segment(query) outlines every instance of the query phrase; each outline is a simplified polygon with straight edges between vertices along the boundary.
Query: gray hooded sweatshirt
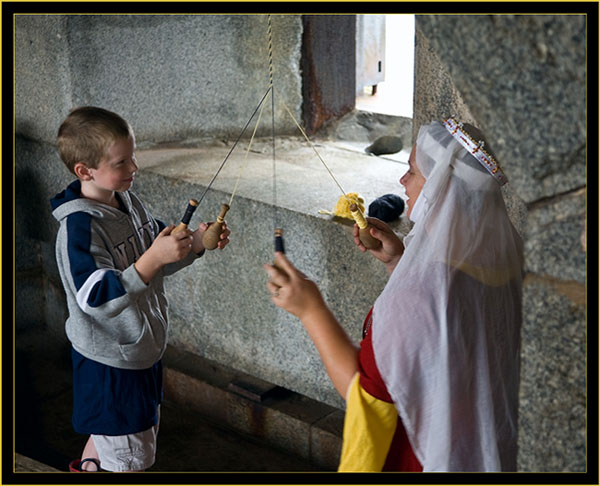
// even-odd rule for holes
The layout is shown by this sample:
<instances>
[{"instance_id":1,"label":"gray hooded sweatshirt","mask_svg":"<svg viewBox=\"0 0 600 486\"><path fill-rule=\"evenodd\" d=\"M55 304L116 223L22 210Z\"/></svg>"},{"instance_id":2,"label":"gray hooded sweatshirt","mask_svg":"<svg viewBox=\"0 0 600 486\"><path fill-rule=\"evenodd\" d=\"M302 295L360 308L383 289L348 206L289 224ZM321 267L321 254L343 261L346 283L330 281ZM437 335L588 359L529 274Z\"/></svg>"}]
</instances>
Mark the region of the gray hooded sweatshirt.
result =
<instances>
[{"instance_id":1,"label":"gray hooded sweatshirt","mask_svg":"<svg viewBox=\"0 0 600 486\"><path fill-rule=\"evenodd\" d=\"M114 367L129 369L145 369L154 365L163 355L167 344L168 322L168 307L163 278L188 265L199 256L192 252L181 261L167 265L146 286L134 267L134 263L148 248L165 225L152 217L139 199L130 191L118 193L123 207L119 209L81 196L81 183L77 180L70 184L67 189L51 200L53 215L60 223L56 244L56 257L67 300L69 316L66 322L66 333L75 350L90 359Z\"/></svg>"}]
</instances>

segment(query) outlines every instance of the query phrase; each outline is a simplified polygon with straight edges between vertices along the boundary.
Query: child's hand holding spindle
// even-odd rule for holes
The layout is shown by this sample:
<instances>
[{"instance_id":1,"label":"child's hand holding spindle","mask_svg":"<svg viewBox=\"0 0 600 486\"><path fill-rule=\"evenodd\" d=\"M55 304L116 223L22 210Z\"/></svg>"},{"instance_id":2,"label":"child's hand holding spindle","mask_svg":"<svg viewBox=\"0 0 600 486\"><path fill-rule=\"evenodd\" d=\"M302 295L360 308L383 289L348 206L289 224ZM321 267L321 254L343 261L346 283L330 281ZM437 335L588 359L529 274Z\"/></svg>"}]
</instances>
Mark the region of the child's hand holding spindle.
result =
<instances>
[{"instance_id":1,"label":"child's hand holding spindle","mask_svg":"<svg viewBox=\"0 0 600 486\"><path fill-rule=\"evenodd\" d=\"M175 225L169 225L160 232L147 250L143 253L135 264L135 268L142 279L147 285L161 268L170 263L176 262L182 259L188 255L193 245L192 232L186 228L174 233Z\"/></svg>"},{"instance_id":2,"label":"child's hand holding spindle","mask_svg":"<svg viewBox=\"0 0 600 486\"><path fill-rule=\"evenodd\" d=\"M160 232L150 247L146 252L158 265L162 266L179 261L187 256L192 247L192 232L186 228L176 233L171 233L176 225L169 225Z\"/></svg>"},{"instance_id":3,"label":"child's hand holding spindle","mask_svg":"<svg viewBox=\"0 0 600 486\"><path fill-rule=\"evenodd\" d=\"M203 235L204 233L212 223L208 223L202 222L199 226L197 230L192 233L193 239L192 250L197 254L199 254L206 249L203 243ZM227 244L229 244L229 236L231 232L228 228L225 220L222 224L221 231L217 245L217 248L221 250L224 249Z\"/></svg>"}]
</instances>

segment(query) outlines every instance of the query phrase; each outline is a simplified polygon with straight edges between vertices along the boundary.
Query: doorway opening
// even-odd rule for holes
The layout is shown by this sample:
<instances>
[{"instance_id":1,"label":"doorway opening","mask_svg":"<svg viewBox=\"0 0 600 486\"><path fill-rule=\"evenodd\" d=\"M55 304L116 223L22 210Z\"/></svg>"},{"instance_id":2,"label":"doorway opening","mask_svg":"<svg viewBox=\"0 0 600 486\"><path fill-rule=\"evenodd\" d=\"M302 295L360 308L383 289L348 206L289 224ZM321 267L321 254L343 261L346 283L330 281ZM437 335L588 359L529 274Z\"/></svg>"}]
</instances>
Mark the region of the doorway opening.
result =
<instances>
[{"instance_id":1,"label":"doorway opening","mask_svg":"<svg viewBox=\"0 0 600 486\"><path fill-rule=\"evenodd\" d=\"M357 86L356 109L364 111L408 118L413 118L414 64L415 34L415 16L407 14L389 14L385 15L361 15L357 22Z\"/></svg>"}]
</instances>

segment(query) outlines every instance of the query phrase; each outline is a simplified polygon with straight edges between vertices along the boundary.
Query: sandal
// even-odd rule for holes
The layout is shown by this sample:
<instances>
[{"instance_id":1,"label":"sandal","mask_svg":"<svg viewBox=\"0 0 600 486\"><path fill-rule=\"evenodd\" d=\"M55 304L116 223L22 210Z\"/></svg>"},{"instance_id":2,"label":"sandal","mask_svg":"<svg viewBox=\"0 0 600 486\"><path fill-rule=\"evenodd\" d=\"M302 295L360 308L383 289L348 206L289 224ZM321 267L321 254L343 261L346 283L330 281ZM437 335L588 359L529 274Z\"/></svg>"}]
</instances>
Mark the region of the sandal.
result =
<instances>
[{"instance_id":1,"label":"sandal","mask_svg":"<svg viewBox=\"0 0 600 486\"><path fill-rule=\"evenodd\" d=\"M82 460L80 459L75 459L69 463L69 472L100 472L100 463L97 459L93 458L87 458ZM82 465L86 462L93 462L96 466L96 471L89 471L81 469Z\"/></svg>"}]
</instances>

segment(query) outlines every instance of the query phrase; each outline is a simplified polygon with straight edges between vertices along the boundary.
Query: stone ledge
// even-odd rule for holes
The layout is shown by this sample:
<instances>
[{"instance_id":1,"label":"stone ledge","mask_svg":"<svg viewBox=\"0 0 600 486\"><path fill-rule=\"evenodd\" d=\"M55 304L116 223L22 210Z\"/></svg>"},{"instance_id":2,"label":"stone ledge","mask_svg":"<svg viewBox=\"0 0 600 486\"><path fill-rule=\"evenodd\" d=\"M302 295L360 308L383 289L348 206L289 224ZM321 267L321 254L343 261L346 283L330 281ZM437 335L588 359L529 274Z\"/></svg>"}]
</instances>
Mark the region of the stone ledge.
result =
<instances>
[{"instance_id":1,"label":"stone ledge","mask_svg":"<svg viewBox=\"0 0 600 486\"><path fill-rule=\"evenodd\" d=\"M409 149L390 156L375 157L364 153L364 144L354 144L347 142L313 141L314 150L304 139L296 137L279 137L275 143L275 165L273 161L273 142L268 139L256 139L247 153L248 141L241 141L235 149L231 143L186 148L167 146L135 151L140 169L169 178L205 187L212 181L211 190L223 193L228 196L236 189L233 205L242 198L323 219L330 219L317 213L321 209L332 210L342 193L336 184L336 180L346 192L358 192L366 200L365 207L379 196L391 192L404 195L404 190L398 181L408 167ZM273 193L274 165L278 200L274 201ZM200 197L199 193L194 195L179 195L182 204L190 197ZM219 206L215 206L210 211L218 211Z\"/></svg>"},{"instance_id":2,"label":"stone ledge","mask_svg":"<svg viewBox=\"0 0 600 486\"><path fill-rule=\"evenodd\" d=\"M28 457L18 453L15 453L14 473L22 473L33 472L37 473L42 472L62 472L57 469L53 467L47 465Z\"/></svg>"},{"instance_id":3,"label":"stone ledge","mask_svg":"<svg viewBox=\"0 0 600 486\"><path fill-rule=\"evenodd\" d=\"M166 290L169 297L170 344L211 360L339 409L344 409L344 402L332 385L314 345L297 319L273 305L265 285L267 280L264 264L273 260L273 229L282 224L287 257L318 285L332 311L353 341L360 342L363 319L390 277L383 265L369 254L360 252L353 241L351 225L343 224L330 216L319 214L320 209L332 210L340 196L340 191L306 142L291 138L277 138L277 204L273 206L271 141L259 140L253 144L231 208L226 217L231 232L230 243L224 251L210 251L197 261L166 280ZM133 189L156 217L167 223L179 222L190 198L203 198L190 223L194 229L200 221L213 221L222 204L229 201L245 157L245 146L238 146L207 192L207 187L228 151L224 144L204 147L157 147L136 152L140 169ZM344 189L362 194L367 205L378 196L392 192L404 195L399 180L406 169L406 163L368 155L346 143L317 142L319 152ZM406 234L410 224L404 216L391 226L401 234Z\"/></svg>"},{"instance_id":4,"label":"stone ledge","mask_svg":"<svg viewBox=\"0 0 600 486\"><path fill-rule=\"evenodd\" d=\"M163 358L165 399L202 415L215 424L260 441L304 459L325 470L336 471L341 450L344 411L330 406L238 371L234 370L192 353L169 346Z\"/></svg>"}]
</instances>

